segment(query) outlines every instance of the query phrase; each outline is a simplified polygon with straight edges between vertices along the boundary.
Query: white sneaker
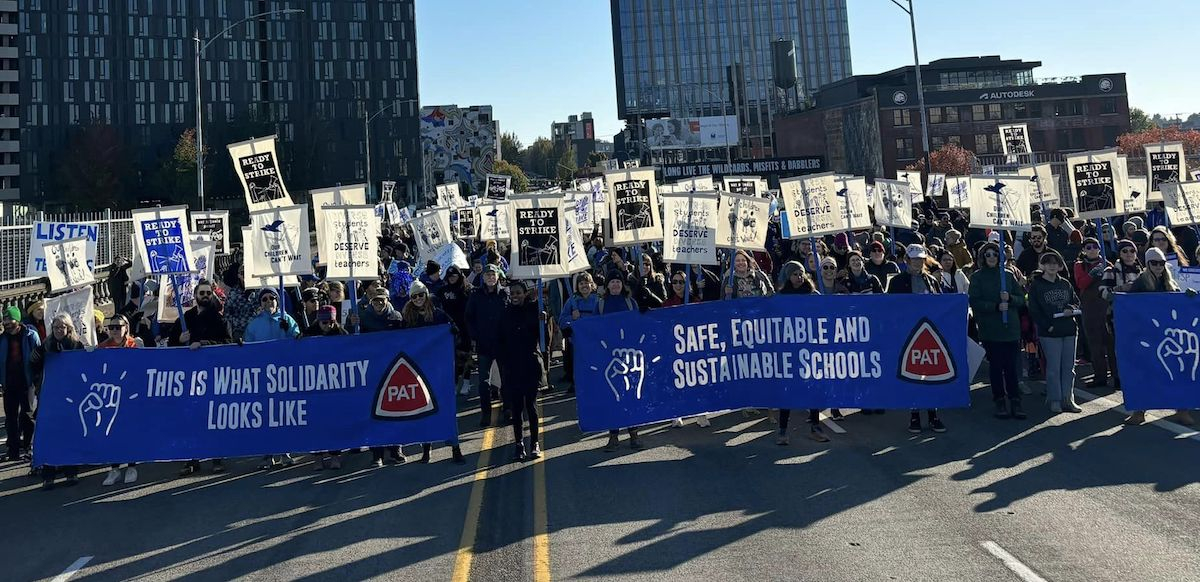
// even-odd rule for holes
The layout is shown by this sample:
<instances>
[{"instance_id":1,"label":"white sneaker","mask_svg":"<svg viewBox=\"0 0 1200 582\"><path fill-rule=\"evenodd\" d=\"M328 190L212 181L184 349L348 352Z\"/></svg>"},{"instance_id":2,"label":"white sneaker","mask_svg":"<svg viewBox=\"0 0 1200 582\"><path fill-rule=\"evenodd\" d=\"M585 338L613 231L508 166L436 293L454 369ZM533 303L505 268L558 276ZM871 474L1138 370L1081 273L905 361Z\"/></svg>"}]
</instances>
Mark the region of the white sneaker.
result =
<instances>
[{"instance_id":1,"label":"white sneaker","mask_svg":"<svg viewBox=\"0 0 1200 582\"><path fill-rule=\"evenodd\" d=\"M682 427L684 423L682 418L675 418L671 423L671 427L677 428Z\"/></svg>"},{"instance_id":2,"label":"white sneaker","mask_svg":"<svg viewBox=\"0 0 1200 582\"><path fill-rule=\"evenodd\" d=\"M136 482L138 477L138 472L136 467L130 466L125 470L124 481L125 484L131 484Z\"/></svg>"},{"instance_id":3,"label":"white sneaker","mask_svg":"<svg viewBox=\"0 0 1200 582\"><path fill-rule=\"evenodd\" d=\"M711 423L706 415L702 415L697 418L697 425L700 427L709 427Z\"/></svg>"},{"instance_id":4,"label":"white sneaker","mask_svg":"<svg viewBox=\"0 0 1200 582\"><path fill-rule=\"evenodd\" d=\"M111 486L115 484L121 477L121 473L120 469L116 468L110 468L102 484L104 486Z\"/></svg>"}]
</instances>

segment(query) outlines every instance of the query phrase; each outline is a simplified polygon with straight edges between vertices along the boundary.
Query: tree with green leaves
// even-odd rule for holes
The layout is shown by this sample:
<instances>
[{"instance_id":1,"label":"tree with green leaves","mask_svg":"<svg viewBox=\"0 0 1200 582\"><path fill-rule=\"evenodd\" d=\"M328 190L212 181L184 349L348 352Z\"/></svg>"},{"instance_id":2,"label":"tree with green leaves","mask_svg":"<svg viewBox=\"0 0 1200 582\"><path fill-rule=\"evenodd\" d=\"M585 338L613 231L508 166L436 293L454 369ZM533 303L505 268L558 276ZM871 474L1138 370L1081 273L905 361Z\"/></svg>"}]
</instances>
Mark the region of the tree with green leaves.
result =
<instances>
[{"instance_id":1,"label":"tree with green leaves","mask_svg":"<svg viewBox=\"0 0 1200 582\"><path fill-rule=\"evenodd\" d=\"M129 193L132 182L132 165L125 142L116 129L103 121L93 121L87 124L74 127L68 141L67 150L59 158L55 173L62 198L61 202L78 211L132 208L136 201Z\"/></svg>"},{"instance_id":2,"label":"tree with green leaves","mask_svg":"<svg viewBox=\"0 0 1200 582\"><path fill-rule=\"evenodd\" d=\"M501 134L501 159L513 164L520 164L522 154L523 144L515 133L511 132Z\"/></svg>"},{"instance_id":3,"label":"tree with green leaves","mask_svg":"<svg viewBox=\"0 0 1200 582\"><path fill-rule=\"evenodd\" d=\"M505 160L496 160L493 167L493 173L503 175L507 175L511 177L511 186L514 192L524 192L529 190L529 180L525 173L520 167Z\"/></svg>"},{"instance_id":4,"label":"tree with green leaves","mask_svg":"<svg viewBox=\"0 0 1200 582\"><path fill-rule=\"evenodd\" d=\"M609 159L608 154L598 151L594 151L588 154L587 163L589 167L594 167L599 164Z\"/></svg>"},{"instance_id":5,"label":"tree with green leaves","mask_svg":"<svg viewBox=\"0 0 1200 582\"><path fill-rule=\"evenodd\" d=\"M522 168L527 172L542 177L555 176L555 167L560 156L551 140L544 137L540 137L524 150Z\"/></svg>"},{"instance_id":6,"label":"tree with green leaves","mask_svg":"<svg viewBox=\"0 0 1200 582\"><path fill-rule=\"evenodd\" d=\"M1136 133L1150 130L1155 128L1156 126L1149 116L1145 112L1139 108L1130 108L1131 132Z\"/></svg>"},{"instance_id":7,"label":"tree with green leaves","mask_svg":"<svg viewBox=\"0 0 1200 582\"><path fill-rule=\"evenodd\" d=\"M556 173L557 177L560 181L567 182L574 178L578 170L576 149L572 143L563 149L556 163Z\"/></svg>"},{"instance_id":8,"label":"tree with green leaves","mask_svg":"<svg viewBox=\"0 0 1200 582\"><path fill-rule=\"evenodd\" d=\"M174 204L186 204L193 207L198 207L197 190L196 159L197 147L195 130L190 128L183 131L171 153L161 162L151 180L154 192L157 196ZM206 155L212 153L206 150Z\"/></svg>"}]
</instances>

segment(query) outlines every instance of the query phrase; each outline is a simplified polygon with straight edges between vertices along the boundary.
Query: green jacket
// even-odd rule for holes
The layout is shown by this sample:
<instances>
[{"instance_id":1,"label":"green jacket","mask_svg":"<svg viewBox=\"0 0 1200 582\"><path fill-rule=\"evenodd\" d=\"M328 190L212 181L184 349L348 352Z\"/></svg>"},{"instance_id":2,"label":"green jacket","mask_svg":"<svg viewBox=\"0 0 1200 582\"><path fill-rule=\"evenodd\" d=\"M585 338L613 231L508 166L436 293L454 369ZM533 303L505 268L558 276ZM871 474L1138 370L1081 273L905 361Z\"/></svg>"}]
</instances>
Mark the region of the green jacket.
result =
<instances>
[{"instance_id":1,"label":"green jacket","mask_svg":"<svg viewBox=\"0 0 1200 582\"><path fill-rule=\"evenodd\" d=\"M982 267L970 276L969 303L975 317L981 341L1006 342L1019 341L1021 334L1019 308L1026 304L1025 292L1018 284L1011 272L1004 272L1006 288L1010 296L1008 322L1004 323L1002 314L999 310L1001 288L999 269Z\"/></svg>"}]
</instances>

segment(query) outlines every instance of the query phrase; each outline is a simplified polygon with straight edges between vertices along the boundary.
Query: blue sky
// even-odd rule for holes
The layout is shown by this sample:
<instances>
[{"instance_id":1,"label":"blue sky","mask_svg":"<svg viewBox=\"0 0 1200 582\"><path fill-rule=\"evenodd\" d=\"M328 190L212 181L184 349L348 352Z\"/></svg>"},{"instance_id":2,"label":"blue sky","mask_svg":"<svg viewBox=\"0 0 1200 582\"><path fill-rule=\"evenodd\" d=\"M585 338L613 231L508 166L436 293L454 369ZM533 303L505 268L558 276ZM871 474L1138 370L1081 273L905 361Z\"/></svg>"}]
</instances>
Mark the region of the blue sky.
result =
<instances>
[{"instance_id":1,"label":"blue sky","mask_svg":"<svg viewBox=\"0 0 1200 582\"><path fill-rule=\"evenodd\" d=\"M549 133L551 121L565 121L568 115L590 110L596 119L597 136L611 136L623 127L616 114L609 1L603 0L418 0L416 10L421 104L492 105L502 131L515 131L526 144ZM950 56L1000 55L1005 58L1042 61L1036 77L1051 77L1120 72L1128 73L1131 106L1165 115L1200 111L1200 72L1195 67L1196 35L1200 33L1200 0L1157 0L1137 3L1119 0L916 0L917 24L922 62ZM851 51L855 74L871 74L912 63L908 17L888 0L849 0Z\"/></svg>"}]
</instances>

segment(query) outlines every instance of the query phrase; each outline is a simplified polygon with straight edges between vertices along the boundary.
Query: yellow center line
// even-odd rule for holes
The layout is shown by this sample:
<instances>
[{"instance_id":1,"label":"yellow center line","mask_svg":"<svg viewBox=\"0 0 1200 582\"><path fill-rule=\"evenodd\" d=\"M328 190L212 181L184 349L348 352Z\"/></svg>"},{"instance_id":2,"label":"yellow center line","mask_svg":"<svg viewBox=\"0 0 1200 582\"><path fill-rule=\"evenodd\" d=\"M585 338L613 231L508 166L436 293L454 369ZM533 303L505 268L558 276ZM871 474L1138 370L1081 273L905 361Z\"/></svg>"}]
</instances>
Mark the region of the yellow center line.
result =
<instances>
[{"instance_id":1,"label":"yellow center line","mask_svg":"<svg viewBox=\"0 0 1200 582\"><path fill-rule=\"evenodd\" d=\"M545 472L544 460L547 453L543 452L543 457L534 461L533 524L534 528L533 547L533 582L551 582L551 575L548 529L548 516L546 499ZM538 406L538 415L544 425L545 417L542 412L542 408L539 401Z\"/></svg>"},{"instance_id":2,"label":"yellow center line","mask_svg":"<svg viewBox=\"0 0 1200 582\"><path fill-rule=\"evenodd\" d=\"M496 432L494 427L488 427L483 434L479 459L470 494L467 512L464 521L463 530L456 556L455 564L452 576L452 582L468 582L474 555L474 550L480 517L485 483L490 471L489 467L491 454Z\"/></svg>"}]
</instances>

